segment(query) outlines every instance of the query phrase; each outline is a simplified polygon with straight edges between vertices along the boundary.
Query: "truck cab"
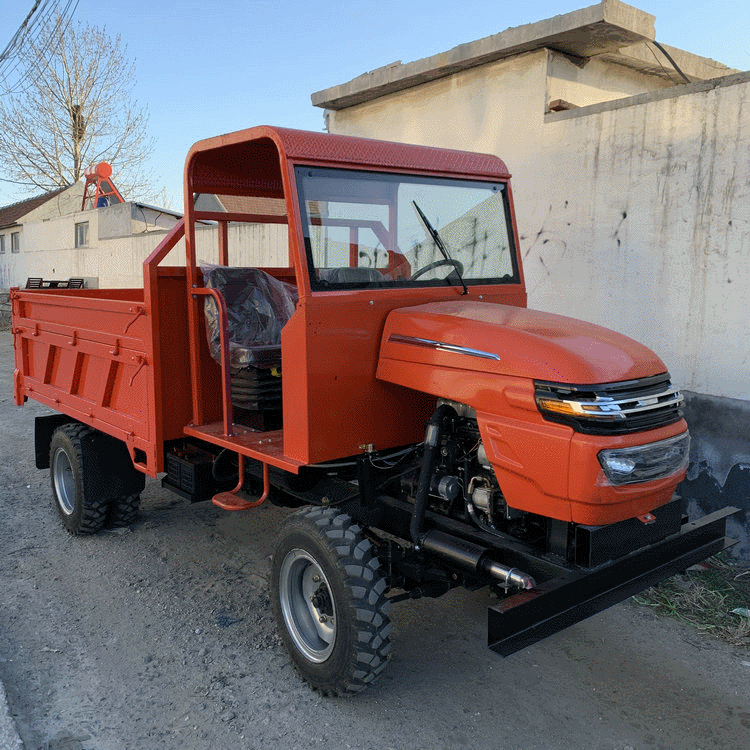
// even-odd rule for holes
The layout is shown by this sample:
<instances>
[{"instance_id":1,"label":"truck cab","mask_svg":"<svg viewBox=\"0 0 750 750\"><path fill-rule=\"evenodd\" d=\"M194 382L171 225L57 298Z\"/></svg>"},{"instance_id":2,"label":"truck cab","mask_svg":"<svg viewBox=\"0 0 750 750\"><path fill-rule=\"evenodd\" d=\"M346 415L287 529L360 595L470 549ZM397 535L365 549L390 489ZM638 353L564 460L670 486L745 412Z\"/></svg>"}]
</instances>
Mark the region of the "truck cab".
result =
<instances>
[{"instance_id":1,"label":"truck cab","mask_svg":"<svg viewBox=\"0 0 750 750\"><path fill-rule=\"evenodd\" d=\"M201 285L195 250L195 223L218 216L195 209L196 194L229 192L277 209L273 215L219 216L219 221L288 221L288 266L264 268L276 281L294 284L294 311L280 330L283 456L302 466L359 455L364 448L380 451L419 442L439 398L456 404L476 420L482 457L491 471L480 483L501 494L507 508L568 522L598 525L644 516L669 501L687 466L689 436L680 411L682 400L662 361L646 347L613 331L557 315L528 310L508 169L498 157L317 134L262 128L195 144L185 166L188 264L191 285ZM221 379L204 375L202 304L191 303L195 424L218 422L218 407L207 386ZM220 253L225 266L232 262L227 239ZM237 338L241 326L231 325L228 336Z\"/></svg>"}]
</instances>

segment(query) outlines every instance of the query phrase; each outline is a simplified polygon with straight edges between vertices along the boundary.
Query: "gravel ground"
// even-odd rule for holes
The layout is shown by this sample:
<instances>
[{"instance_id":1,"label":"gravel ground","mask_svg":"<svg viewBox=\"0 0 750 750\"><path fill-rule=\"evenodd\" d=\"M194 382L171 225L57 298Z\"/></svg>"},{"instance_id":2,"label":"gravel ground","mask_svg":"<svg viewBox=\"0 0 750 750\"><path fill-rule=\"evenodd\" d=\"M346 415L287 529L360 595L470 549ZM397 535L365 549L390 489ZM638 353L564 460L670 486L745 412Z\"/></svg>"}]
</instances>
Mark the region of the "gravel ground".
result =
<instances>
[{"instance_id":1,"label":"gravel ground","mask_svg":"<svg viewBox=\"0 0 750 750\"><path fill-rule=\"evenodd\" d=\"M132 528L79 539L64 533L51 505L48 473L33 466L33 417L47 410L31 402L21 409L13 405L11 335L0 332L0 503L4 519L0 529L0 677L25 750L247 750L431 748L489 750L638 750L750 748L750 655L706 639L691 630L626 602L504 660L485 649L487 593L454 592L442 598L394 606L393 660L380 682L353 700L322 699L298 680L277 638L269 607L269 556L278 525L288 511L269 506L244 513L226 513L207 503L190 505L148 480L140 518Z\"/></svg>"},{"instance_id":2,"label":"gravel ground","mask_svg":"<svg viewBox=\"0 0 750 750\"><path fill-rule=\"evenodd\" d=\"M4 750L21 750L22 746L20 738L18 735L15 724L10 714L3 685L0 682L0 747Z\"/></svg>"},{"instance_id":3,"label":"gravel ground","mask_svg":"<svg viewBox=\"0 0 750 750\"><path fill-rule=\"evenodd\" d=\"M7 292L0 292L0 332L8 330L10 326L11 310L9 296Z\"/></svg>"}]
</instances>

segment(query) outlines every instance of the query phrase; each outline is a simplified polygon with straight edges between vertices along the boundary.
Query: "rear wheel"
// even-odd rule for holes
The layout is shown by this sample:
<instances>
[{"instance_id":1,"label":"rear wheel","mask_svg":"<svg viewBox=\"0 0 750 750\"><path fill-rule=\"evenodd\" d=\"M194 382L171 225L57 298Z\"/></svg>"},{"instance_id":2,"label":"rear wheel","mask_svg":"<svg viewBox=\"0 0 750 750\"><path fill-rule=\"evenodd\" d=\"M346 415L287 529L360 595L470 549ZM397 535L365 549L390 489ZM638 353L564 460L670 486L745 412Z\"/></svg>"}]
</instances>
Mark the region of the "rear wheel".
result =
<instances>
[{"instance_id":1,"label":"rear wheel","mask_svg":"<svg viewBox=\"0 0 750 750\"><path fill-rule=\"evenodd\" d=\"M346 695L362 691L386 668L390 647L391 624L387 614L391 605L384 595L387 585L371 543L349 516L330 508L307 507L289 517L280 534L274 554L272 568L273 608L283 642L301 676L324 695Z\"/></svg>"},{"instance_id":2,"label":"rear wheel","mask_svg":"<svg viewBox=\"0 0 750 750\"><path fill-rule=\"evenodd\" d=\"M71 422L59 426L53 434L50 447L50 470L54 502L65 528L71 533L77 535L93 534L105 527L116 527L129 525L136 519L140 502L140 494L145 485L145 476L135 469L125 444L120 440L80 423Z\"/></svg>"},{"instance_id":3,"label":"rear wheel","mask_svg":"<svg viewBox=\"0 0 750 750\"><path fill-rule=\"evenodd\" d=\"M110 528L118 528L128 526L136 521L140 504L140 493L137 493L118 497L111 500L108 510L105 525Z\"/></svg>"},{"instance_id":4,"label":"rear wheel","mask_svg":"<svg viewBox=\"0 0 750 750\"><path fill-rule=\"evenodd\" d=\"M103 528L106 518L108 506L108 498L97 490L94 474L96 470L97 452L95 448L96 430L77 423L70 423L59 426L52 436L50 448L50 467L52 491L56 508L65 528L74 535L83 535L96 533Z\"/></svg>"}]
</instances>

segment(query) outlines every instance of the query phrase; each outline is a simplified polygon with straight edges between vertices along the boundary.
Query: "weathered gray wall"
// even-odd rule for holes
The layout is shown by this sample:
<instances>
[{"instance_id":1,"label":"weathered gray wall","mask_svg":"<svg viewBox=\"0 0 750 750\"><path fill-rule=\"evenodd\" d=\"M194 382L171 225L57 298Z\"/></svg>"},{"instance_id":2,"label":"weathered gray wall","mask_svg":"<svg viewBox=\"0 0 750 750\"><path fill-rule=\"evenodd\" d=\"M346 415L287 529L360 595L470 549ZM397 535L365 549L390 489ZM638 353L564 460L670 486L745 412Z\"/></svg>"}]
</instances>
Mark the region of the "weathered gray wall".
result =
<instances>
[{"instance_id":1,"label":"weathered gray wall","mask_svg":"<svg viewBox=\"0 0 750 750\"><path fill-rule=\"evenodd\" d=\"M623 331L652 346L664 358L676 380L687 390L738 399L750 400L750 326L746 325L750 292L750 73L544 117L545 142L561 156L555 179L539 180L518 198L523 205L534 204L532 221L525 226L528 281L534 305L560 309ZM550 165L537 155L528 166L533 174Z\"/></svg>"},{"instance_id":2,"label":"weathered gray wall","mask_svg":"<svg viewBox=\"0 0 750 750\"><path fill-rule=\"evenodd\" d=\"M680 490L692 514L708 512L730 503L747 511L744 525L731 523L733 535L741 539L734 554L750 560L747 512L750 507L750 193L750 119L748 115L749 74L741 75L567 113L549 114L545 121L555 139L576 155L568 163L574 176L563 205L554 200L560 191L533 191L549 200L541 236L532 235L526 252L536 286L535 302L551 310L556 301L566 312L617 328L650 345L663 356L677 383L687 390L686 416L693 438L689 475ZM572 236L561 227L580 210L590 219L590 235ZM590 249L570 255L560 238ZM556 268L570 274L561 294Z\"/></svg>"},{"instance_id":3,"label":"weathered gray wall","mask_svg":"<svg viewBox=\"0 0 750 750\"><path fill-rule=\"evenodd\" d=\"M689 482L683 486L696 511L732 498L733 503L750 510L750 446L746 417L750 409L750 123L749 113L750 73L670 88L563 112L544 113L551 91L559 92L560 60L556 54L541 50L476 68L327 114L331 132L497 153L511 168L530 307L553 311L605 325L646 343L664 358L676 384L692 393L687 414L695 442ZM750 558L745 520L743 555ZM706 420L704 395L720 401L711 403ZM597 85L607 86L603 73Z\"/></svg>"}]
</instances>

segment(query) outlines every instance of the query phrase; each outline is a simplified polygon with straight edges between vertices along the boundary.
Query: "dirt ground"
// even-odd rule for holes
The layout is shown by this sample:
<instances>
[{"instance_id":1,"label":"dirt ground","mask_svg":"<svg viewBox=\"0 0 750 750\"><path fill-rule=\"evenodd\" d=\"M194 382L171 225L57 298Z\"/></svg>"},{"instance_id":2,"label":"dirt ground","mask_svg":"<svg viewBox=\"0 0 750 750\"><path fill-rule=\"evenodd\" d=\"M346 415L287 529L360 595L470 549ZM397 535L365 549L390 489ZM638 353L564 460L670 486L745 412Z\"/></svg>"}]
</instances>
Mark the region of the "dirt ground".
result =
<instances>
[{"instance_id":1,"label":"dirt ground","mask_svg":"<svg viewBox=\"0 0 750 750\"><path fill-rule=\"evenodd\" d=\"M0 571L0 679L26 750L256 750L413 748L496 750L700 750L750 748L750 653L701 636L688 627L627 602L504 660L485 648L487 594L454 592L444 598L395 605L392 661L380 682L354 700L322 699L298 681L276 636L268 599L269 556L277 526L288 511L271 506L232 515L206 503L190 505L150 480L144 493L140 520L131 528L90 538L73 538L63 531L51 505L48 473L33 468L33 417L47 410L31 403L20 409L13 404L11 334L0 331Z\"/></svg>"}]
</instances>

